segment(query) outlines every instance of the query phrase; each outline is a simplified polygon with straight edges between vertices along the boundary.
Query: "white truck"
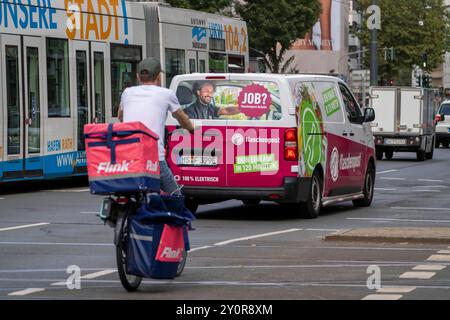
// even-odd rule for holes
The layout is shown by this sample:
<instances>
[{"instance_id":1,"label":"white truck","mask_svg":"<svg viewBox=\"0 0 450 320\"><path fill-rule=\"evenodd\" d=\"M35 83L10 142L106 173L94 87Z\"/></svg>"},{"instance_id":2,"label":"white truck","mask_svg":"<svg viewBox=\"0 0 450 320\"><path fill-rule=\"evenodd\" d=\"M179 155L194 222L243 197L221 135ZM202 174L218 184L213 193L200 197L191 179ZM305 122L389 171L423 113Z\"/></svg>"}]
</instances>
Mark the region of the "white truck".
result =
<instances>
[{"instance_id":1,"label":"white truck","mask_svg":"<svg viewBox=\"0 0 450 320\"><path fill-rule=\"evenodd\" d=\"M377 160L382 160L384 154L389 161L393 158L395 152L415 152L417 155L417 161L424 161L433 157L436 139L435 128L435 116L437 107L435 100L435 94L434 89L402 87L370 87L370 101L371 106L375 111L377 116L376 120L372 123L372 129L375 140Z\"/></svg>"}]
</instances>

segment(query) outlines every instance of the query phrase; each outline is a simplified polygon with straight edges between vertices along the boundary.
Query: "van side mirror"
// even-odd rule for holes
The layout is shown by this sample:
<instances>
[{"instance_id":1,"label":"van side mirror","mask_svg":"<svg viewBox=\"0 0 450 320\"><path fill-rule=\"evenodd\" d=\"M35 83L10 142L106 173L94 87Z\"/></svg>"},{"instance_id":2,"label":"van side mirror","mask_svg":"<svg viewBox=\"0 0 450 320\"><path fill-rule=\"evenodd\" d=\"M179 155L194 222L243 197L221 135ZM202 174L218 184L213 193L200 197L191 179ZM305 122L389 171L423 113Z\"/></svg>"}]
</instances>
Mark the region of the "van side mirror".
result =
<instances>
[{"instance_id":1,"label":"van side mirror","mask_svg":"<svg viewBox=\"0 0 450 320\"><path fill-rule=\"evenodd\" d=\"M374 121L376 117L375 116L375 110L372 108L367 108L365 109L364 118L364 122L367 123L372 122Z\"/></svg>"}]
</instances>

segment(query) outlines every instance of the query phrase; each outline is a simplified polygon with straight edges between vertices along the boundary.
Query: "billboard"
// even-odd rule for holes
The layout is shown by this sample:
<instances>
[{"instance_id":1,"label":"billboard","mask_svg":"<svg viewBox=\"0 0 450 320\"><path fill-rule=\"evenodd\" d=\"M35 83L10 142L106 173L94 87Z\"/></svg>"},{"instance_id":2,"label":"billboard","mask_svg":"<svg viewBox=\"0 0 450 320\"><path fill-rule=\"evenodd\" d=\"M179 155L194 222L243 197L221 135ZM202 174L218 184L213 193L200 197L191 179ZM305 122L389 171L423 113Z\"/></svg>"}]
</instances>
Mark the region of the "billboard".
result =
<instances>
[{"instance_id":1,"label":"billboard","mask_svg":"<svg viewBox=\"0 0 450 320\"><path fill-rule=\"evenodd\" d=\"M342 9L344 0L320 0L322 7L322 12L318 21L311 31L307 33L303 39L298 39L293 46L291 50L312 50L335 51L340 51L343 45L343 41L342 36L343 36L342 23Z\"/></svg>"}]
</instances>

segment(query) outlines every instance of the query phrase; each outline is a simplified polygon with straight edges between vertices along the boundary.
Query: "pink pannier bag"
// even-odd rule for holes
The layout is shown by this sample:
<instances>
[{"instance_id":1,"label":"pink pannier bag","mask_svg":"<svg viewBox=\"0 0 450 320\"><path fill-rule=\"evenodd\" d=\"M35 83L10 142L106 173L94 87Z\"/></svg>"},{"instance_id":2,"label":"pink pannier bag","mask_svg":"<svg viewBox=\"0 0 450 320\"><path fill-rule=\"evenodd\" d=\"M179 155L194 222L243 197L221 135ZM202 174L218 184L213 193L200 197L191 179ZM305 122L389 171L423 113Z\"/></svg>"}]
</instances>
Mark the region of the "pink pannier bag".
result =
<instances>
[{"instance_id":1,"label":"pink pannier bag","mask_svg":"<svg viewBox=\"0 0 450 320\"><path fill-rule=\"evenodd\" d=\"M101 195L136 193L137 192L160 192L160 171L158 147L158 135L153 132L140 122L133 122L131 123L101 124L89 124L84 127L84 131L86 139L87 162L89 181L92 194Z\"/></svg>"}]
</instances>

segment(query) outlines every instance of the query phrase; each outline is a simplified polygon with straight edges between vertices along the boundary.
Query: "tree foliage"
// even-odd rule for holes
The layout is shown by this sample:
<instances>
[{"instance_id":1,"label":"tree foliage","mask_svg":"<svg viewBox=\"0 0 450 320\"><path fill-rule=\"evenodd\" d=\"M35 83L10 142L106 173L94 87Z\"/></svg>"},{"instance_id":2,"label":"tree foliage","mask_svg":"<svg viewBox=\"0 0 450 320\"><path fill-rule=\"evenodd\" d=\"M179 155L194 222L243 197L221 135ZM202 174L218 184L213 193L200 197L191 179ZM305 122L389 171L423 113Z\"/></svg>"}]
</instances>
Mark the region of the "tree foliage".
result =
<instances>
[{"instance_id":1,"label":"tree foliage","mask_svg":"<svg viewBox=\"0 0 450 320\"><path fill-rule=\"evenodd\" d=\"M427 71L433 70L443 62L445 51L450 51L450 13L446 11L442 0L378 0L381 11L381 29L378 33L378 38L380 69L379 73L383 80L398 78L402 70L410 71L415 64ZM364 46L368 48L370 44L370 31L364 24L360 36ZM384 47L389 48L393 47L395 51L395 57L393 61L385 58ZM362 0L362 7L366 8L371 5L371 0ZM422 68L425 57L427 66ZM369 55L365 64L369 64Z\"/></svg>"},{"instance_id":2,"label":"tree foliage","mask_svg":"<svg viewBox=\"0 0 450 320\"><path fill-rule=\"evenodd\" d=\"M259 0L248 0L236 3L236 10L243 20L247 22L249 37L250 47L262 57L267 68L273 73L284 73L288 71L289 67L292 62L292 58L285 61L284 56L287 51L297 39L302 38L309 32L318 20L321 10L321 6L318 0L279 0L275 1Z\"/></svg>"},{"instance_id":3,"label":"tree foliage","mask_svg":"<svg viewBox=\"0 0 450 320\"><path fill-rule=\"evenodd\" d=\"M171 6L179 8L191 9L201 11L212 13L217 13L224 9L232 4L232 0L213 0L215 1L207 0L166 0Z\"/></svg>"}]
</instances>

